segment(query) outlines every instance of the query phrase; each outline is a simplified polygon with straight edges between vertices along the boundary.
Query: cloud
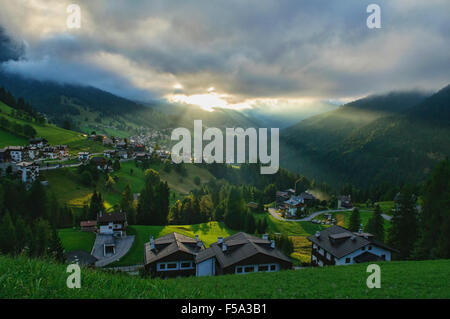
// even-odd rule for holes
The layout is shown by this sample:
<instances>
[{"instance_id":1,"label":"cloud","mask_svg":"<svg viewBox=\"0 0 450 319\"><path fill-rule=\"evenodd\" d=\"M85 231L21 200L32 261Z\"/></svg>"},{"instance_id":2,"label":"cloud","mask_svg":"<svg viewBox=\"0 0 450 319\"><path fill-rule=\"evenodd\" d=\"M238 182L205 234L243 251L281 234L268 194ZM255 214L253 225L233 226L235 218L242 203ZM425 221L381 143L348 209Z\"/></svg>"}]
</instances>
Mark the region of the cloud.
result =
<instances>
[{"instance_id":1,"label":"cloud","mask_svg":"<svg viewBox=\"0 0 450 319\"><path fill-rule=\"evenodd\" d=\"M370 30L366 27L366 7L369 3L354 1L238 0L219 1L203 0L193 1L172 0L133 1L79 1L82 11L82 29L69 31L65 26L67 5L73 1L48 0L18 1L4 3L0 12L0 20L8 35L27 44L26 52L20 61L9 61L3 65L7 70L36 78L92 85L130 98L145 99L166 97L192 101L208 92L211 86L227 106L251 104L262 99L274 99L285 101L308 98L323 99L341 99L397 89L411 88L436 89L449 83L450 76L450 21L446 13L450 11L450 2L437 0L427 1L377 1L382 10L382 29ZM201 100L207 101L211 94Z\"/></svg>"}]
</instances>

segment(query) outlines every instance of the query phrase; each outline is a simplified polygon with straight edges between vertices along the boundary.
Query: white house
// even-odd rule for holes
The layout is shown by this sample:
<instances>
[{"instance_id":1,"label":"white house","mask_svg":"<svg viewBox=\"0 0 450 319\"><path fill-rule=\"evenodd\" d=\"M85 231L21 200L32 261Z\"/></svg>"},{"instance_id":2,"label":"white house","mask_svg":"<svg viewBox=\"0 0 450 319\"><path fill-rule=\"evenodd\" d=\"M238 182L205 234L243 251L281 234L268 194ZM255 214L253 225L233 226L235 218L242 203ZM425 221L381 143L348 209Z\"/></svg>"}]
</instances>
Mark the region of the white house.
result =
<instances>
[{"instance_id":1,"label":"white house","mask_svg":"<svg viewBox=\"0 0 450 319\"><path fill-rule=\"evenodd\" d=\"M22 162L23 160L23 147L21 146L8 146L6 149L6 150L9 155L10 159L14 162Z\"/></svg>"},{"instance_id":2,"label":"white house","mask_svg":"<svg viewBox=\"0 0 450 319\"><path fill-rule=\"evenodd\" d=\"M22 162L17 164L17 172L20 174L22 182L25 183L34 182L39 175L39 166L35 164L32 162Z\"/></svg>"},{"instance_id":3,"label":"white house","mask_svg":"<svg viewBox=\"0 0 450 319\"><path fill-rule=\"evenodd\" d=\"M127 226L127 222L126 215L123 211L118 213L113 213L109 214L105 213L106 214L100 213L97 219L97 225L99 225L99 233L107 235L115 235L124 236L126 231Z\"/></svg>"},{"instance_id":4,"label":"white house","mask_svg":"<svg viewBox=\"0 0 450 319\"><path fill-rule=\"evenodd\" d=\"M81 161L88 160L89 158L90 153L88 152L79 152L78 155L78 159Z\"/></svg>"},{"instance_id":5,"label":"white house","mask_svg":"<svg viewBox=\"0 0 450 319\"><path fill-rule=\"evenodd\" d=\"M392 253L398 251L375 239L373 235L368 233L358 232L352 232L340 226L334 225L322 231L306 238L312 242L312 247L311 262L313 266L346 265L357 263L380 261L390 261Z\"/></svg>"}]
</instances>

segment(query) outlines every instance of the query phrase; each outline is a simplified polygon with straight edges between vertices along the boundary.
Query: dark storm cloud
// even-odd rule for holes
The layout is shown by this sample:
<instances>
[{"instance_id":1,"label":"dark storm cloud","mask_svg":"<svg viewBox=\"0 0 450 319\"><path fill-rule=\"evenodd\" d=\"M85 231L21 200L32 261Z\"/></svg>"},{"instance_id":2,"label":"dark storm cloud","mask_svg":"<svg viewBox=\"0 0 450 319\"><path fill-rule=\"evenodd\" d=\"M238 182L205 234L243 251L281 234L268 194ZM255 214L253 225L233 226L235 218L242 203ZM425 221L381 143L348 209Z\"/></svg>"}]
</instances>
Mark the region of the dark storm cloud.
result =
<instances>
[{"instance_id":1,"label":"dark storm cloud","mask_svg":"<svg viewBox=\"0 0 450 319\"><path fill-rule=\"evenodd\" d=\"M43 5L34 7L26 2L12 2L5 5L0 17L6 29L28 44L25 60L18 62L9 62L5 66L9 71L60 81L86 83L130 97L151 98L170 94L175 83L182 83L186 95L203 92L210 86L241 99L272 97L301 97L334 98L363 95L367 93L415 87L435 89L448 83L450 78L450 22L447 14L450 10L450 2L437 0L425 1L374 1L382 7L382 30L369 30L366 25L368 1L273 0L181 1L154 0L150 1L79 1L82 11L82 29L78 31L67 30L64 25L66 14L60 1L39 1ZM45 21L43 7L56 8L56 2L59 6ZM10 17L21 14L20 23ZM40 28L26 28L34 23Z\"/></svg>"}]
</instances>

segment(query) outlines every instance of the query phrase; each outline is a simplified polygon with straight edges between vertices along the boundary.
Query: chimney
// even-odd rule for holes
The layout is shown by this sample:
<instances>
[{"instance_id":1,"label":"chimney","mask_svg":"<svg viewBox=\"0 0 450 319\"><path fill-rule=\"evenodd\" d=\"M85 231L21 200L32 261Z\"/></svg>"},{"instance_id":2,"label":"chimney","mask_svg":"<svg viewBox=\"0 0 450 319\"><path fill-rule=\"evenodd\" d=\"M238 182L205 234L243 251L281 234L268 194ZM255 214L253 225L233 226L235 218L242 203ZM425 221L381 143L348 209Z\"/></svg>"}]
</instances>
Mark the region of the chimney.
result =
<instances>
[{"instance_id":1,"label":"chimney","mask_svg":"<svg viewBox=\"0 0 450 319\"><path fill-rule=\"evenodd\" d=\"M224 253L227 249L227 245L224 243L222 243L222 250Z\"/></svg>"},{"instance_id":2,"label":"chimney","mask_svg":"<svg viewBox=\"0 0 450 319\"><path fill-rule=\"evenodd\" d=\"M223 243L223 237L218 237L217 240L218 245L219 244Z\"/></svg>"},{"instance_id":3,"label":"chimney","mask_svg":"<svg viewBox=\"0 0 450 319\"><path fill-rule=\"evenodd\" d=\"M155 245L153 236L151 236L150 239L150 249L153 250L155 249Z\"/></svg>"},{"instance_id":4,"label":"chimney","mask_svg":"<svg viewBox=\"0 0 450 319\"><path fill-rule=\"evenodd\" d=\"M273 240L271 240L271 248L275 248L275 241Z\"/></svg>"},{"instance_id":5,"label":"chimney","mask_svg":"<svg viewBox=\"0 0 450 319\"><path fill-rule=\"evenodd\" d=\"M197 246L201 248L203 246L203 242L201 240L197 240Z\"/></svg>"},{"instance_id":6,"label":"chimney","mask_svg":"<svg viewBox=\"0 0 450 319\"><path fill-rule=\"evenodd\" d=\"M318 238L320 238L320 232L318 231L316 231L315 236Z\"/></svg>"},{"instance_id":7,"label":"chimney","mask_svg":"<svg viewBox=\"0 0 450 319\"><path fill-rule=\"evenodd\" d=\"M262 237L263 240L268 240L268 234L263 234Z\"/></svg>"}]
</instances>

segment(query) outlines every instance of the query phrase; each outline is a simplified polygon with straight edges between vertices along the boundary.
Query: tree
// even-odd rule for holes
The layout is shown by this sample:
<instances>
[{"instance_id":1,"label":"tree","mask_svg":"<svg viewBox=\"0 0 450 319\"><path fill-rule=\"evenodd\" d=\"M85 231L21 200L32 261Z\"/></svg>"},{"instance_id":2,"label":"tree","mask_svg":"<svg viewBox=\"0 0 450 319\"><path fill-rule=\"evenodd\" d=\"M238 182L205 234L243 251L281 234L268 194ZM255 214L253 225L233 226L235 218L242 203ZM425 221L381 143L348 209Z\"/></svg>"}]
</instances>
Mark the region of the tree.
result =
<instances>
[{"instance_id":1,"label":"tree","mask_svg":"<svg viewBox=\"0 0 450 319\"><path fill-rule=\"evenodd\" d=\"M33 239L31 243L30 252L31 256L43 256L43 257L47 256L50 244L51 238L51 228L49 222L42 218L39 218L35 223L33 229L32 237Z\"/></svg>"},{"instance_id":2,"label":"tree","mask_svg":"<svg viewBox=\"0 0 450 319\"><path fill-rule=\"evenodd\" d=\"M63 248L61 240L55 228L52 231L52 238L50 244L50 253L53 258L57 261L62 263L65 261L64 252L64 248Z\"/></svg>"},{"instance_id":3,"label":"tree","mask_svg":"<svg viewBox=\"0 0 450 319\"><path fill-rule=\"evenodd\" d=\"M355 232L359 231L359 230L361 226L361 221L360 214L358 208L355 207L352 211L351 215L350 216L349 226L349 230Z\"/></svg>"},{"instance_id":4,"label":"tree","mask_svg":"<svg viewBox=\"0 0 450 319\"><path fill-rule=\"evenodd\" d=\"M128 221L131 225L136 223L136 211L134 203L134 198L129 184L127 184L122 193L120 203L120 209L125 212L126 212Z\"/></svg>"},{"instance_id":5,"label":"tree","mask_svg":"<svg viewBox=\"0 0 450 319\"><path fill-rule=\"evenodd\" d=\"M91 198L89 209L88 219L92 220L96 219L98 214L101 212L105 212L104 202L101 193L97 193L94 189L94 192Z\"/></svg>"},{"instance_id":6,"label":"tree","mask_svg":"<svg viewBox=\"0 0 450 319\"><path fill-rule=\"evenodd\" d=\"M365 231L374 235L375 238L381 241L384 241L384 218L383 220L381 209L379 205L376 205L375 208L373 215L369 218L368 222L365 228Z\"/></svg>"},{"instance_id":7,"label":"tree","mask_svg":"<svg viewBox=\"0 0 450 319\"><path fill-rule=\"evenodd\" d=\"M421 226L417 246L414 252L414 257L419 259L450 258L450 242L449 238L450 228L450 161L447 159L437 164L430 179L426 182L423 193L423 206L420 215Z\"/></svg>"},{"instance_id":8,"label":"tree","mask_svg":"<svg viewBox=\"0 0 450 319\"><path fill-rule=\"evenodd\" d=\"M120 171L121 167L121 165L120 160L116 159L113 164L113 170L116 171Z\"/></svg>"},{"instance_id":9,"label":"tree","mask_svg":"<svg viewBox=\"0 0 450 319\"><path fill-rule=\"evenodd\" d=\"M15 249L16 239L16 232L10 214L7 209L1 220L0 227L0 252L4 254L9 254L14 253Z\"/></svg>"},{"instance_id":10,"label":"tree","mask_svg":"<svg viewBox=\"0 0 450 319\"><path fill-rule=\"evenodd\" d=\"M114 185L115 185L115 182L113 178L109 175L108 174L105 184L106 189L107 189L111 191L112 190Z\"/></svg>"},{"instance_id":11,"label":"tree","mask_svg":"<svg viewBox=\"0 0 450 319\"><path fill-rule=\"evenodd\" d=\"M81 181L83 185L87 186L91 186L93 182L93 179L91 173L87 170L85 170L81 175Z\"/></svg>"},{"instance_id":12,"label":"tree","mask_svg":"<svg viewBox=\"0 0 450 319\"><path fill-rule=\"evenodd\" d=\"M17 253L21 253L26 247L29 247L31 239L32 239L32 234L30 228L25 222L23 218L19 215L17 218L15 226L16 238L16 249Z\"/></svg>"},{"instance_id":13,"label":"tree","mask_svg":"<svg viewBox=\"0 0 450 319\"><path fill-rule=\"evenodd\" d=\"M195 176L194 179L194 184L198 186L200 185L201 181L199 176Z\"/></svg>"},{"instance_id":14,"label":"tree","mask_svg":"<svg viewBox=\"0 0 450 319\"><path fill-rule=\"evenodd\" d=\"M400 251L399 258L402 259L408 259L411 255L412 250L418 237L418 223L416 205L416 197L412 191L412 187L407 185L402 188L397 204L399 208L395 211L391 220L392 226L388 234L388 242Z\"/></svg>"}]
</instances>

